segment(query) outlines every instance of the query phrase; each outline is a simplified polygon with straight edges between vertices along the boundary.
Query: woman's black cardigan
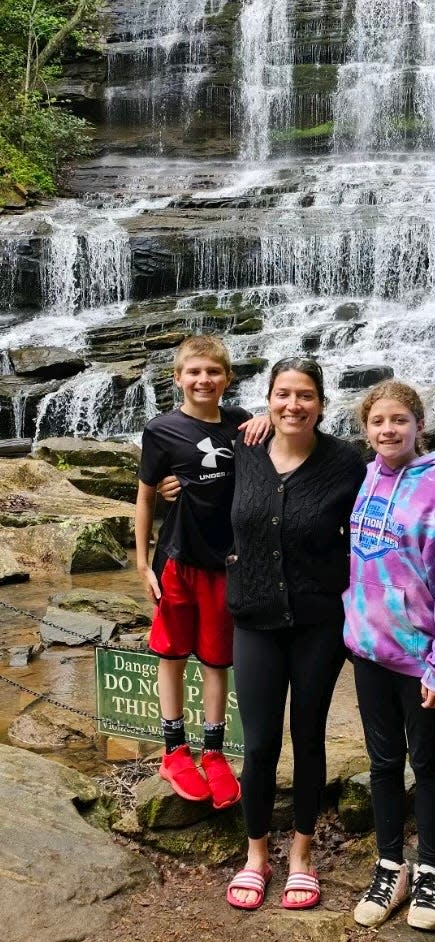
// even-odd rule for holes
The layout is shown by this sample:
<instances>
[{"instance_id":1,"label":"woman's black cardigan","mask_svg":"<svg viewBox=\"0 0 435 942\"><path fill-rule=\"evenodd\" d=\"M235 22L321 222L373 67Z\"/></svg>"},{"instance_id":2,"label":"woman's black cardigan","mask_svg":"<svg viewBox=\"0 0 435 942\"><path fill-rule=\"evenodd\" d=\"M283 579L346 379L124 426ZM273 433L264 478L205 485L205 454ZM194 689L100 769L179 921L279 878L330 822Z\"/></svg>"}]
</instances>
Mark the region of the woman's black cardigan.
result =
<instances>
[{"instance_id":1,"label":"woman's black cardigan","mask_svg":"<svg viewBox=\"0 0 435 942\"><path fill-rule=\"evenodd\" d=\"M235 448L235 489L232 513L234 548L227 561L228 602L237 626L255 629L275 629L292 625L334 622L343 618L341 595L347 586L349 577L349 518L357 493L366 473L364 461L356 448L341 440L316 430L317 444L310 456L284 481L275 469L267 453L267 444L248 447L243 444L243 434L238 437Z\"/></svg>"}]
</instances>

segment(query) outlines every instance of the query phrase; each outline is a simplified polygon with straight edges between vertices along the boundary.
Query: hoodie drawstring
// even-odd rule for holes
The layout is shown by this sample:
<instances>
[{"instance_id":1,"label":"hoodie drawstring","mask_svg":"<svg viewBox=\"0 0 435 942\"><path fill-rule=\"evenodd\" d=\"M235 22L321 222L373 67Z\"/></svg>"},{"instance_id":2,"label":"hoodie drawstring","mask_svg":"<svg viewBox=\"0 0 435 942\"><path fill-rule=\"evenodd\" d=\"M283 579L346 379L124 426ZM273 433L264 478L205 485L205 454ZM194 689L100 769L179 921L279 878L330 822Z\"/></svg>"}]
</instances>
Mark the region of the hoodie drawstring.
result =
<instances>
[{"instance_id":1,"label":"hoodie drawstring","mask_svg":"<svg viewBox=\"0 0 435 942\"><path fill-rule=\"evenodd\" d=\"M401 470L397 477L384 513L381 529L378 536L377 541L377 545L379 545L383 537L391 505L392 505L395 493L400 483L402 477L406 470L406 465Z\"/></svg>"},{"instance_id":2,"label":"hoodie drawstring","mask_svg":"<svg viewBox=\"0 0 435 942\"><path fill-rule=\"evenodd\" d=\"M372 497L377 484L377 482L381 472L379 466L375 472L362 512L360 517L357 534L357 543L359 544L361 541L361 536L363 525L365 515L370 501Z\"/></svg>"},{"instance_id":3,"label":"hoodie drawstring","mask_svg":"<svg viewBox=\"0 0 435 942\"><path fill-rule=\"evenodd\" d=\"M377 537L376 545L379 546L385 531L390 510L397 489L403 475L407 469L406 465L401 470L397 477L383 515L381 528ZM362 511L360 517L357 534L357 543L361 543L361 536L364 520L369 504L374 493L381 473L381 469L379 466L376 470Z\"/></svg>"}]
</instances>

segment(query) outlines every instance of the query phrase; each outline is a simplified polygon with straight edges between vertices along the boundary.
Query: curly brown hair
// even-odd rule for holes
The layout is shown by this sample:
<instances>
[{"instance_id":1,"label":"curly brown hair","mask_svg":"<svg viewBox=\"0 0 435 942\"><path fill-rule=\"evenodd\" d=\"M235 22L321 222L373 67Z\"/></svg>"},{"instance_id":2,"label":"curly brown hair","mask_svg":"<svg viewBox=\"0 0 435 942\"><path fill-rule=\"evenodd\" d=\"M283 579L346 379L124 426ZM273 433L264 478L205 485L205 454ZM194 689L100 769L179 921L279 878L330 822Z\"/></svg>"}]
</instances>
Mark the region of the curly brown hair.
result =
<instances>
[{"instance_id":1,"label":"curly brown hair","mask_svg":"<svg viewBox=\"0 0 435 942\"><path fill-rule=\"evenodd\" d=\"M422 401L415 389L404 383L393 380L385 380L372 387L361 403L359 409L359 416L364 427L366 427L369 413L373 405L379 400L383 398L388 398L396 400L413 414L417 422L424 421L424 406Z\"/></svg>"}]
</instances>

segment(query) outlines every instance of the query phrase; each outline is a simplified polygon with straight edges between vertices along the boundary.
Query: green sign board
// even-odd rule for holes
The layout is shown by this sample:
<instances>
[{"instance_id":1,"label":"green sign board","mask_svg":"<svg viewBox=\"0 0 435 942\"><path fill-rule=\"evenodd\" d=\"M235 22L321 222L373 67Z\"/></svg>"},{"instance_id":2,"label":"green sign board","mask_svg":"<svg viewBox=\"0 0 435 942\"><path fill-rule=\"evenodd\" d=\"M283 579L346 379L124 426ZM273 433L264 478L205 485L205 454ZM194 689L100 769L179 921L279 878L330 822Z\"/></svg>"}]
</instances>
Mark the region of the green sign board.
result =
<instances>
[{"instance_id":1,"label":"green sign board","mask_svg":"<svg viewBox=\"0 0 435 942\"><path fill-rule=\"evenodd\" d=\"M160 723L160 711L158 695L158 658L151 653L96 647L97 726L98 732L108 735L138 739L159 743L163 742ZM189 658L184 673L185 704L184 715L185 719L186 739L193 747L201 747L203 735L203 669L201 663L194 658ZM226 737L224 743L224 753L230 756L243 756L243 735L234 686L233 672L231 668L228 672L228 694L226 716Z\"/></svg>"}]
</instances>

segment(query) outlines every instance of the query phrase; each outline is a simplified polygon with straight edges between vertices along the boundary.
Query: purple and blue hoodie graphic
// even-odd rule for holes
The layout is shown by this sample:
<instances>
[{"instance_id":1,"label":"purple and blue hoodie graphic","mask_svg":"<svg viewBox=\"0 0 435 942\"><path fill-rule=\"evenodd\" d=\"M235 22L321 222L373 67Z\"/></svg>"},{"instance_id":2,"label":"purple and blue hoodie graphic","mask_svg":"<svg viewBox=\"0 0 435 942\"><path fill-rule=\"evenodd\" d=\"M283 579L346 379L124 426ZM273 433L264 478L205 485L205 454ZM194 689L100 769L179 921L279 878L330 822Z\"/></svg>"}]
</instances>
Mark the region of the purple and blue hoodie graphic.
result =
<instances>
[{"instance_id":1,"label":"purple and blue hoodie graphic","mask_svg":"<svg viewBox=\"0 0 435 942\"><path fill-rule=\"evenodd\" d=\"M378 457L368 468L367 476L360 489L351 518L351 573L350 586L343 596L346 615L344 635L346 645L354 653L399 673L420 677L427 688L435 691L435 452L415 459L403 468L392 470Z\"/></svg>"}]
</instances>

